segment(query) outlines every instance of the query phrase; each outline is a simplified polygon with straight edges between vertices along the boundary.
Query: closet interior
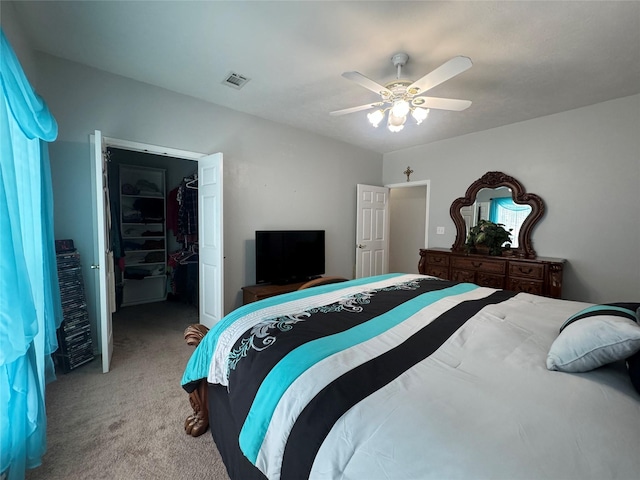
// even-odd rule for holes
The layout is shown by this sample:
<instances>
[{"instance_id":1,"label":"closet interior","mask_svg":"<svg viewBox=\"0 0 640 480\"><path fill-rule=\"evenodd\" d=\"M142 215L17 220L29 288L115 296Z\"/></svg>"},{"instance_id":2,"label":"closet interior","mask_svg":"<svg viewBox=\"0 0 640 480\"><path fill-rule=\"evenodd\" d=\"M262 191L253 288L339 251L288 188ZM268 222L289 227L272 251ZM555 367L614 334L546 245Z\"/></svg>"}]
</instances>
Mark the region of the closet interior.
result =
<instances>
[{"instance_id":1,"label":"closet interior","mask_svg":"<svg viewBox=\"0 0 640 480\"><path fill-rule=\"evenodd\" d=\"M116 308L161 301L176 301L198 305L198 207L197 162L183 159L111 147L107 147L111 226L110 239L115 261Z\"/></svg>"}]
</instances>

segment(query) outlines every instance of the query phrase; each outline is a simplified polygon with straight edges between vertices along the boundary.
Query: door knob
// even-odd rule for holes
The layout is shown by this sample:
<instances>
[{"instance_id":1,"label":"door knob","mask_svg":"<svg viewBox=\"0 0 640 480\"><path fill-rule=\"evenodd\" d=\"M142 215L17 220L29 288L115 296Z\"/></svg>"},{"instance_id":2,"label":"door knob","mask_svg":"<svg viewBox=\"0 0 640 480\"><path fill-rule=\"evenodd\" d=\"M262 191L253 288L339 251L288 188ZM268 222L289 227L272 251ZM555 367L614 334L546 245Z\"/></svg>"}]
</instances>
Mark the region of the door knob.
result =
<instances>
[{"instance_id":1,"label":"door knob","mask_svg":"<svg viewBox=\"0 0 640 480\"><path fill-rule=\"evenodd\" d=\"M365 249L365 245L359 244L358 243L357 248L363 249L364 247Z\"/></svg>"},{"instance_id":2,"label":"door knob","mask_svg":"<svg viewBox=\"0 0 640 480\"><path fill-rule=\"evenodd\" d=\"M100 267L99 265L93 264L89 267L92 269L99 269Z\"/></svg>"}]
</instances>

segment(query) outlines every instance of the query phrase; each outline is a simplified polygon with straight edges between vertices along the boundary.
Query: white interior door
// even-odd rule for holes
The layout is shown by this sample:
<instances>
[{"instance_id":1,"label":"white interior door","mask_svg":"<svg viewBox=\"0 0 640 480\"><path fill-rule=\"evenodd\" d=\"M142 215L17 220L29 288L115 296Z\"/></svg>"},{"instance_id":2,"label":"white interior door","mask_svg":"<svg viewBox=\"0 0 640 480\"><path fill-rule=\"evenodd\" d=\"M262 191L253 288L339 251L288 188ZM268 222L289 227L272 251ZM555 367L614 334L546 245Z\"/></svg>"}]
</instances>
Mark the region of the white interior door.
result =
<instances>
[{"instance_id":1,"label":"white interior door","mask_svg":"<svg viewBox=\"0 0 640 480\"><path fill-rule=\"evenodd\" d=\"M109 240L110 226L110 217L109 198L105 152L101 132L96 130L91 139L94 159L95 205L95 210L97 245L95 249L95 256L92 268L98 277L96 284L98 305L100 332L100 344L102 356L103 373L108 373L113 350L112 313L115 309L114 267L113 256Z\"/></svg>"},{"instance_id":2,"label":"white interior door","mask_svg":"<svg viewBox=\"0 0 640 480\"><path fill-rule=\"evenodd\" d=\"M223 266L223 178L222 174L223 156L221 152L198 159L198 227L199 249L199 311L200 323L210 328L222 318L224 309L223 300L224 289Z\"/></svg>"},{"instance_id":3,"label":"white interior door","mask_svg":"<svg viewBox=\"0 0 640 480\"><path fill-rule=\"evenodd\" d=\"M388 256L389 246L389 188L383 187L357 184L357 193L356 259L355 278L359 278L388 273L389 260Z\"/></svg>"},{"instance_id":4,"label":"white interior door","mask_svg":"<svg viewBox=\"0 0 640 480\"><path fill-rule=\"evenodd\" d=\"M466 235L469 232L470 228L476 224L475 217L474 206L473 205L469 206L465 206L460 208L461 215L465 223L466 232L465 237L466 239Z\"/></svg>"},{"instance_id":5,"label":"white interior door","mask_svg":"<svg viewBox=\"0 0 640 480\"><path fill-rule=\"evenodd\" d=\"M480 220L489 220L490 210L490 203L489 201L486 201L482 202L477 202L478 208L478 217L473 225L476 225L479 221Z\"/></svg>"}]
</instances>

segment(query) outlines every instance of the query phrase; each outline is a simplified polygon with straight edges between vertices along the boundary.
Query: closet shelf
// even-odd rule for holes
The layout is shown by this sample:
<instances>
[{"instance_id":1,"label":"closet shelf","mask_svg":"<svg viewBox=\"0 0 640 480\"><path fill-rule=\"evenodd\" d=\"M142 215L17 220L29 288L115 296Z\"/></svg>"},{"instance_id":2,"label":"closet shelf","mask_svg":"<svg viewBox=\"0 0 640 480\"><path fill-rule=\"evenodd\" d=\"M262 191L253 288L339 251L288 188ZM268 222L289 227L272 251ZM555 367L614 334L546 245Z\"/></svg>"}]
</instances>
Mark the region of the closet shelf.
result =
<instances>
[{"instance_id":1,"label":"closet shelf","mask_svg":"<svg viewBox=\"0 0 640 480\"><path fill-rule=\"evenodd\" d=\"M122 306L134 305L165 300L167 295L166 210L166 197L165 170L156 168L120 164L120 223L124 250L123 295Z\"/></svg>"}]
</instances>

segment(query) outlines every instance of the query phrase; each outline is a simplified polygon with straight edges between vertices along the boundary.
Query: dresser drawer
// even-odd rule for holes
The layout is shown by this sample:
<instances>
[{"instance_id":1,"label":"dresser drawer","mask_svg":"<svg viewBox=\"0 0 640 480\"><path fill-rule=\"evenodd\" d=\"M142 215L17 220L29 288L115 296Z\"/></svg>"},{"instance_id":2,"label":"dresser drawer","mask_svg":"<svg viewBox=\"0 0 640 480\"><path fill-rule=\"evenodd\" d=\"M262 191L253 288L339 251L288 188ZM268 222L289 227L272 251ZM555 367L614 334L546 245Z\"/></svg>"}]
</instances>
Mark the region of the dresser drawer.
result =
<instances>
[{"instance_id":1,"label":"dresser drawer","mask_svg":"<svg viewBox=\"0 0 640 480\"><path fill-rule=\"evenodd\" d=\"M524 262L511 261L509 264L509 277L518 277L538 280L542 280L544 276L544 266L539 264L533 264Z\"/></svg>"},{"instance_id":2,"label":"dresser drawer","mask_svg":"<svg viewBox=\"0 0 640 480\"><path fill-rule=\"evenodd\" d=\"M487 274L480 272L477 275L476 283L481 286L500 289L504 289L504 285L505 277L496 275Z\"/></svg>"},{"instance_id":3,"label":"dresser drawer","mask_svg":"<svg viewBox=\"0 0 640 480\"><path fill-rule=\"evenodd\" d=\"M507 289L512 291L519 292L523 292L532 294L537 295L544 295L544 286L543 282L539 281L528 280L519 278L509 278L508 285Z\"/></svg>"},{"instance_id":4,"label":"dresser drawer","mask_svg":"<svg viewBox=\"0 0 640 480\"><path fill-rule=\"evenodd\" d=\"M430 252L427 252L426 256L426 260L429 267L438 266L444 266L449 267L449 257L448 255Z\"/></svg>"},{"instance_id":5,"label":"dresser drawer","mask_svg":"<svg viewBox=\"0 0 640 480\"><path fill-rule=\"evenodd\" d=\"M468 270L452 270L451 275L452 276L451 280L456 282L475 283L475 272Z\"/></svg>"},{"instance_id":6,"label":"dresser drawer","mask_svg":"<svg viewBox=\"0 0 640 480\"><path fill-rule=\"evenodd\" d=\"M506 273L505 262L503 261L485 259L481 257L476 258L470 257L454 257L452 260L452 267L458 269L464 269L496 274L503 275Z\"/></svg>"},{"instance_id":7,"label":"dresser drawer","mask_svg":"<svg viewBox=\"0 0 640 480\"><path fill-rule=\"evenodd\" d=\"M449 274L449 270L447 266L436 266L428 265L425 274L429 275L443 279L448 280Z\"/></svg>"}]
</instances>

